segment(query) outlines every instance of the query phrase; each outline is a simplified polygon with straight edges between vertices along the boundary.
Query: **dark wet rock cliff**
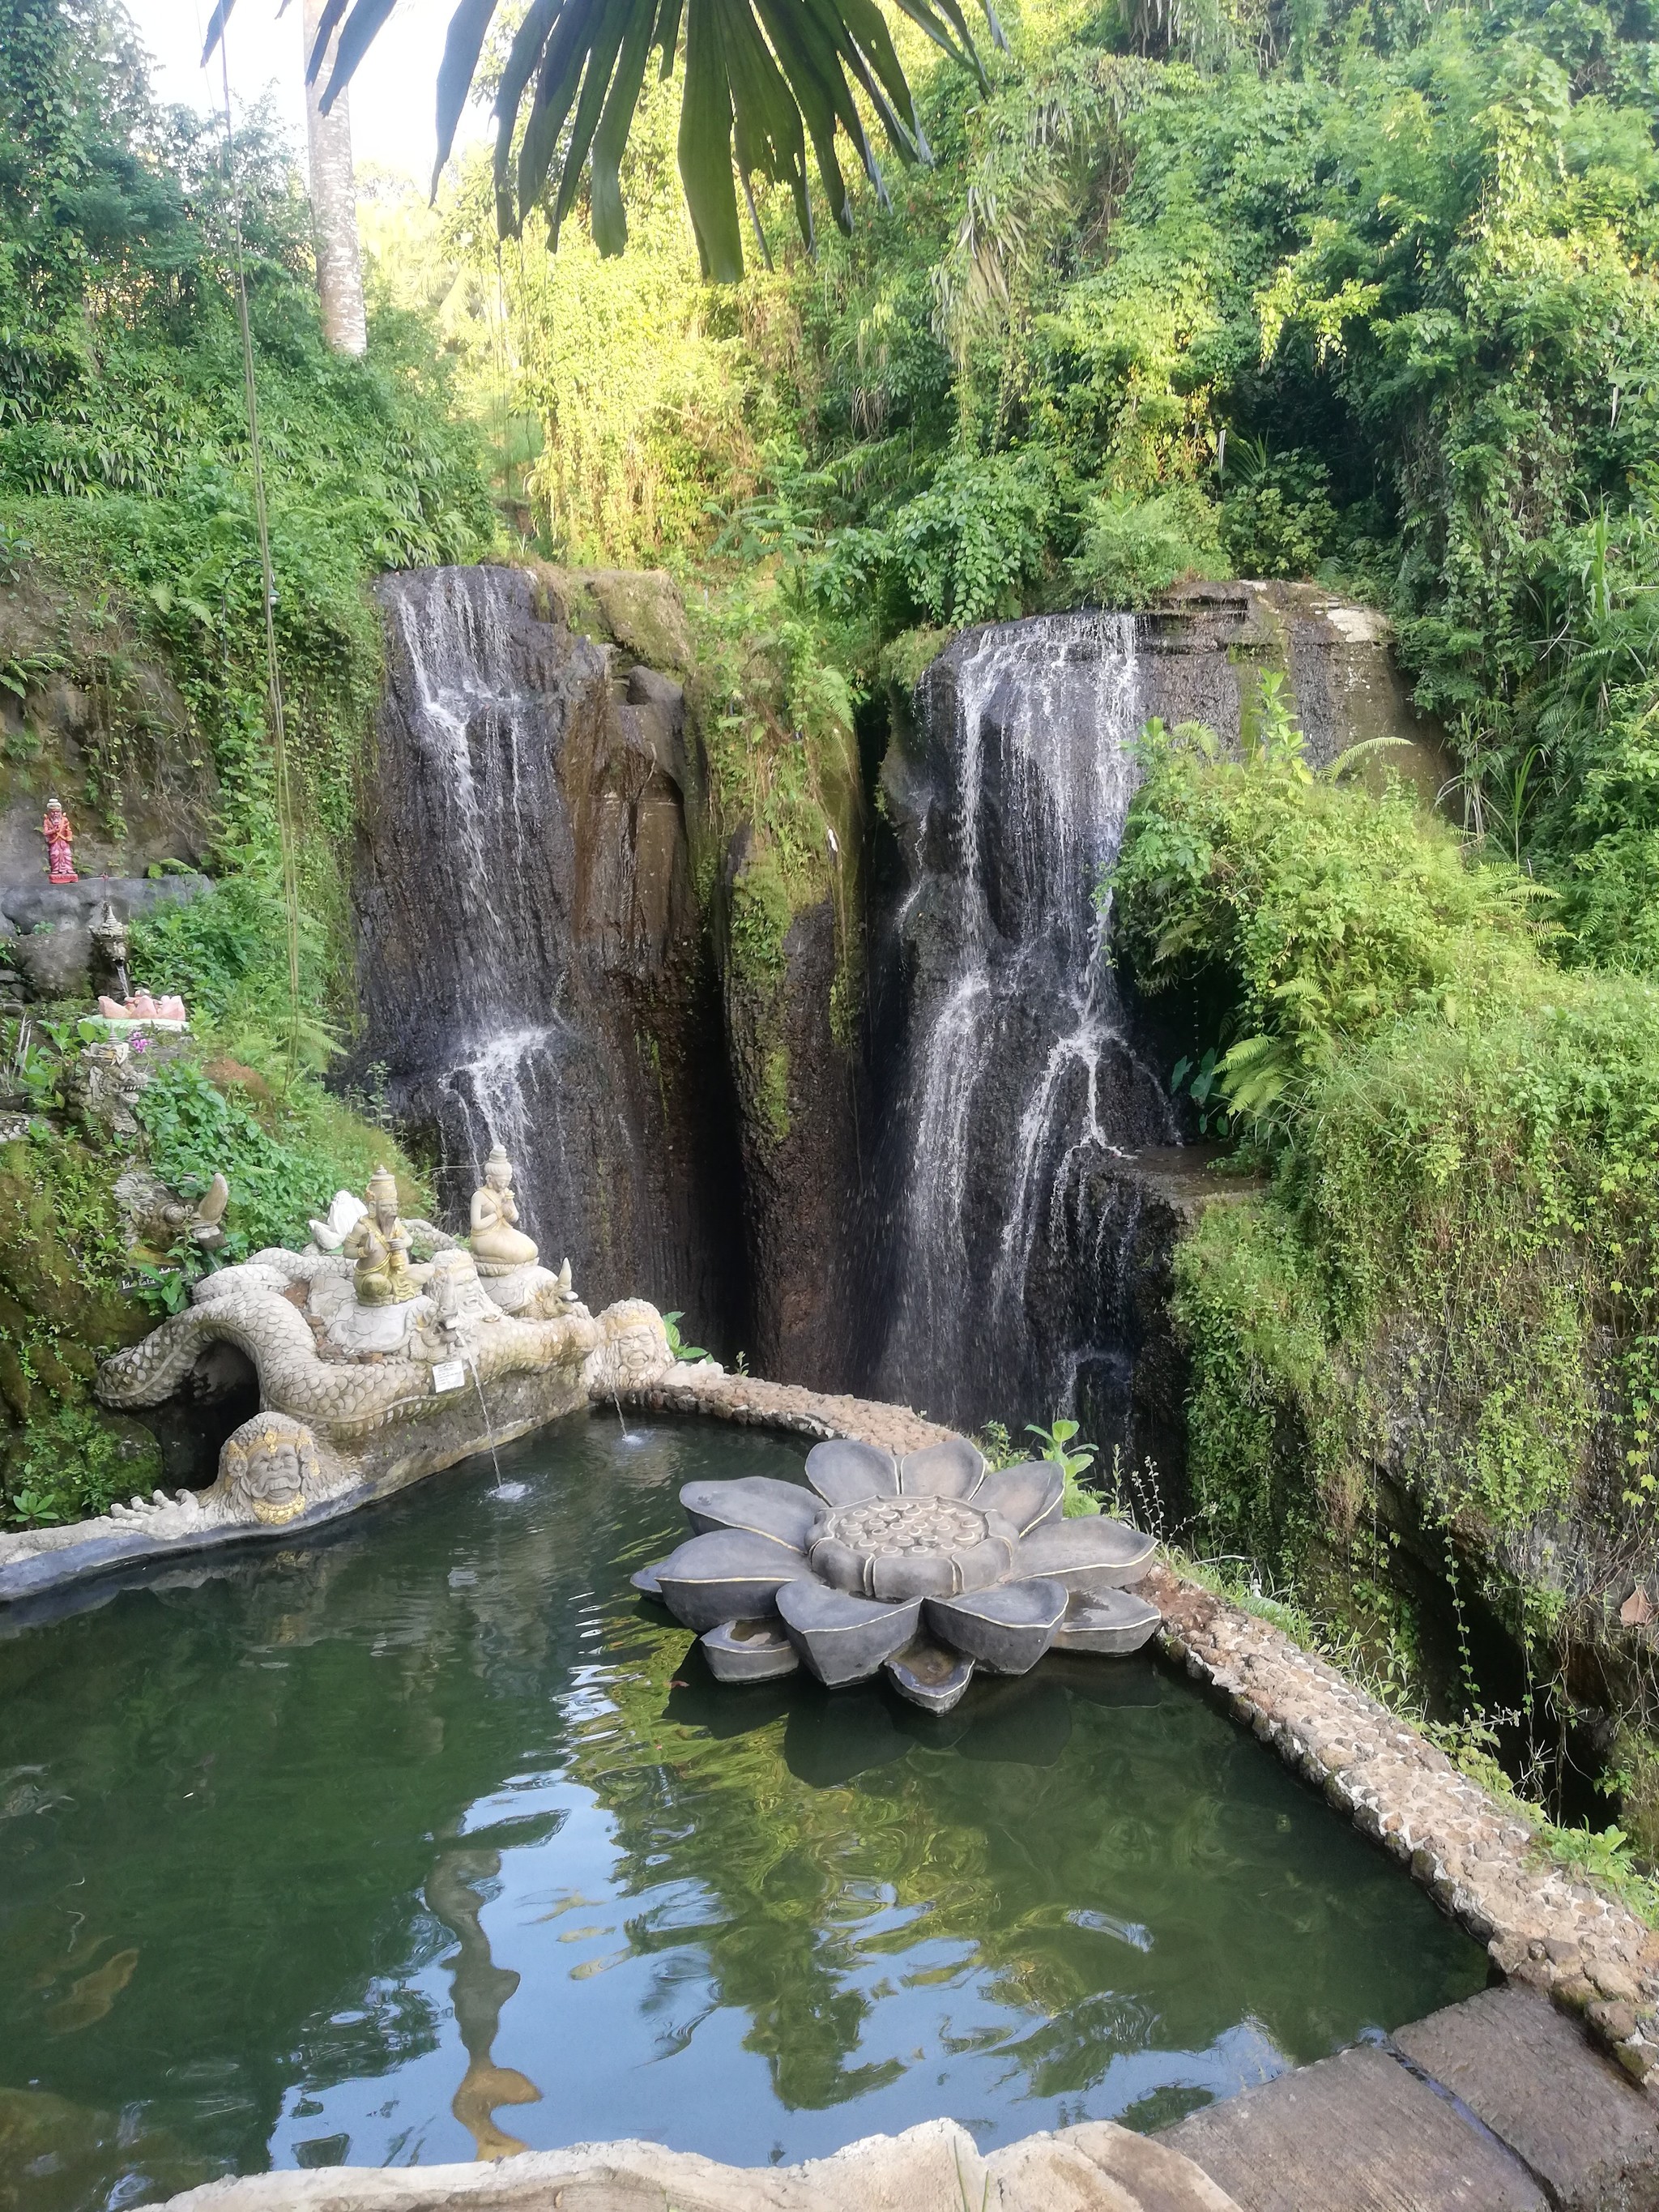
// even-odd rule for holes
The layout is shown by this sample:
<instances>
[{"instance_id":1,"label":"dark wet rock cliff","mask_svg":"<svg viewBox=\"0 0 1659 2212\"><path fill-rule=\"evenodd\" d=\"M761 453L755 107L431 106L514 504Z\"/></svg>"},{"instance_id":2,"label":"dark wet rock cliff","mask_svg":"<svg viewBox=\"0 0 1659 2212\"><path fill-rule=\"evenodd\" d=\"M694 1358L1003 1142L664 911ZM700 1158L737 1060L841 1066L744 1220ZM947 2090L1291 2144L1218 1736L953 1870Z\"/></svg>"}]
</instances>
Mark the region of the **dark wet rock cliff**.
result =
<instances>
[{"instance_id":1,"label":"dark wet rock cliff","mask_svg":"<svg viewBox=\"0 0 1659 2212\"><path fill-rule=\"evenodd\" d=\"M422 571L384 580L389 665L353 872L360 994L367 1022L354 1064L427 1140L446 1216L459 1224L492 1139L503 1140L517 1164L524 1224L554 1267L568 1254L592 1305L634 1293L732 1326L738 1206L729 1079L711 945L691 883L686 808L693 787L682 681L570 626L574 593L520 568Z\"/></svg>"},{"instance_id":2,"label":"dark wet rock cliff","mask_svg":"<svg viewBox=\"0 0 1659 2212\"><path fill-rule=\"evenodd\" d=\"M1231 740L1248 734L1257 676L1279 669L1319 760L1369 736L1404 735L1431 758L1434 736L1413 723L1378 619L1310 586L1209 585L1176 593L1146 615L1036 617L949 640L914 694L896 699L877 793L848 742L814 756L823 851L787 870L772 834L713 794L701 730L730 703L706 696L684 607L666 577L627 572L501 568L419 572L383 582L389 668L354 873L361 1001L368 1021L352 1068L426 1139L448 1217L459 1220L483 1154L498 1135L516 1158L529 1229L599 1298L635 1291L686 1310L691 1334L787 1380L878 1389L957 1421L1036 1417L1073 1403L1123 1446L1176 1428L1135 1405L1158 1396L1127 1315L1152 1311L1166 1271L1127 1231L1125 1158L1182 1137L1166 1071L1184 1044L1147 1019L1113 969L1099 890L1133 785L1133 738L1146 717L1208 720Z\"/></svg>"}]
</instances>

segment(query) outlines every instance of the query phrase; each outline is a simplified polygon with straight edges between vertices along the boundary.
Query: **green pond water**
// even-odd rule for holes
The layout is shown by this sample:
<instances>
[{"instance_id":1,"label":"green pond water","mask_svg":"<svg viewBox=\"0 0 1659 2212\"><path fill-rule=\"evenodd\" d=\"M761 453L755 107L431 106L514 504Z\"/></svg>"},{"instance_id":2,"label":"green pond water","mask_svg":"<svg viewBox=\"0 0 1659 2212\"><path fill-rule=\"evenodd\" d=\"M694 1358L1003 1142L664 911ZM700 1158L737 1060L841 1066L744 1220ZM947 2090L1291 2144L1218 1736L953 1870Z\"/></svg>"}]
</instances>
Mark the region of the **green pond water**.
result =
<instances>
[{"instance_id":1,"label":"green pond water","mask_svg":"<svg viewBox=\"0 0 1659 2212\"><path fill-rule=\"evenodd\" d=\"M680 1539L679 1483L708 1474L799 1474L803 1455L781 1441L711 1425L661 1425L625 1440L616 1420L579 1416L502 1453L443 1474L319 1540L191 1565L0 1640L0 2207L50 2212L142 2203L224 2172L345 2162L410 2164L632 2135L744 2163L819 2154L859 2136L949 2114L988 2142L1091 2116L1146 2127L1472 1992L1486 1960L1404 1876L1187 1685L1151 1662L1050 1657L1021 1682L979 1682L948 1721L933 1722L876 1688L826 1694L805 1681L721 1690L704 1673L688 1635L636 1601L626 1577Z\"/></svg>"}]
</instances>

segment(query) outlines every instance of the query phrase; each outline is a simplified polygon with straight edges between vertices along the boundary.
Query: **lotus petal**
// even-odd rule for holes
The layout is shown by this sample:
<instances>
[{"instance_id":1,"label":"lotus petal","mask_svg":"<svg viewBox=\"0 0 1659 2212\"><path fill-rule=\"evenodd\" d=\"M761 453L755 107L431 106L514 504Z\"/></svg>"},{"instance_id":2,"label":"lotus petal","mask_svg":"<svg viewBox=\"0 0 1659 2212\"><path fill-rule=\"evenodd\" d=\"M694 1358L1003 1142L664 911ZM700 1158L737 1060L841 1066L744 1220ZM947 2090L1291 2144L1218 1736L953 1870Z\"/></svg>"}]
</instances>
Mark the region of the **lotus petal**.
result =
<instances>
[{"instance_id":1,"label":"lotus petal","mask_svg":"<svg viewBox=\"0 0 1659 2212\"><path fill-rule=\"evenodd\" d=\"M749 1530L803 1548L823 1508L817 1497L799 1485L766 1477L748 1477L733 1480L705 1480L688 1483L680 1490L680 1501L696 1530L702 1532L719 1528Z\"/></svg>"},{"instance_id":2,"label":"lotus petal","mask_svg":"<svg viewBox=\"0 0 1659 2212\"><path fill-rule=\"evenodd\" d=\"M885 1662L886 1674L900 1695L927 1712L945 1715L961 1700L972 1679L975 1662L921 1638Z\"/></svg>"},{"instance_id":3,"label":"lotus petal","mask_svg":"<svg viewBox=\"0 0 1659 2212\"><path fill-rule=\"evenodd\" d=\"M631 1586L643 1595L659 1603L665 1603L659 1579L659 1570L664 1561L635 1571L629 1578Z\"/></svg>"},{"instance_id":4,"label":"lotus petal","mask_svg":"<svg viewBox=\"0 0 1659 2212\"><path fill-rule=\"evenodd\" d=\"M784 1586L776 1595L776 1607L789 1636L811 1672L828 1686L866 1680L915 1638L921 1617L921 1599L890 1605L837 1591L805 1576Z\"/></svg>"},{"instance_id":5,"label":"lotus petal","mask_svg":"<svg viewBox=\"0 0 1659 2212\"><path fill-rule=\"evenodd\" d=\"M1106 1656L1124 1656L1136 1651L1147 1643L1161 1623L1159 1610L1132 1592L1122 1589L1106 1589L1075 1596L1053 1639L1053 1649Z\"/></svg>"},{"instance_id":6,"label":"lotus petal","mask_svg":"<svg viewBox=\"0 0 1659 2212\"><path fill-rule=\"evenodd\" d=\"M750 1619L726 1622L702 1635L700 1644L712 1674L721 1684L764 1681L796 1672L799 1664L797 1653L776 1620Z\"/></svg>"},{"instance_id":7,"label":"lotus petal","mask_svg":"<svg viewBox=\"0 0 1659 2212\"><path fill-rule=\"evenodd\" d=\"M890 1455L854 1440L837 1439L817 1444L806 1458L805 1469L808 1482L827 1505L836 1507L854 1504L876 1496L891 1496L898 1494L898 1468Z\"/></svg>"},{"instance_id":8,"label":"lotus petal","mask_svg":"<svg viewBox=\"0 0 1659 2212\"><path fill-rule=\"evenodd\" d=\"M972 1500L975 1506L1000 1514L1012 1523L1021 1536L1061 1516L1064 1495L1064 1478L1058 1466L1048 1462L1035 1462L988 1473Z\"/></svg>"},{"instance_id":9,"label":"lotus petal","mask_svg":"<svg viewBox=\"0 0 1659 2212\"><path fill-rule=\"evenodd\" d=\"M984 1476L986 1463L977 1449L965 1439L957 1437L905 1455L902 1462L900 1487L904 1495L966 1499L975 1495Z\"/></svg>"},{"instance_id":10,"label":"lotus petal","mask_svg":"<svg viewBox=\"0 0 1659 2212\"><path fill-rule=\"evenodd\" d=\"M1032 1578L957 1597L927 1601L925 1617L933 1634L992 1673L1012 1675L1026 1673L1048 1650L1067 1607L1069 1595L1064 1584L1052 1578Z\"/></svg>"},{"instance_id":11,"label":"lotus petal","mask_svg":"<svg viewBox=\"0 0 1659 2212\"><path fill-rule=\"evenodd\" d=\"M700 1634L735 1619L760 1617L772 1611L777 1589L805 1571L805 1555L793 1547L750 1531L721 1529L695 1536L678 1547L656 1571L665 1603L681 1623Z\"/></svg>"},{"instance_id":12,"label":"lotus petal","mask_svg":"<svg viewBox=\"0 0 1659 2212\"><path fill-rule=\"evenodd\" d=\"M1124 1523L1103 1516L1067 1519L1040 1526L1020 1541L1018 1572L1027 1576L1050 1577L1064 1583L1070 1592L1103 1590L1133 1583L1146 1571L1157 1547L1154 1540Z\"/></svg>"}]
</instances>

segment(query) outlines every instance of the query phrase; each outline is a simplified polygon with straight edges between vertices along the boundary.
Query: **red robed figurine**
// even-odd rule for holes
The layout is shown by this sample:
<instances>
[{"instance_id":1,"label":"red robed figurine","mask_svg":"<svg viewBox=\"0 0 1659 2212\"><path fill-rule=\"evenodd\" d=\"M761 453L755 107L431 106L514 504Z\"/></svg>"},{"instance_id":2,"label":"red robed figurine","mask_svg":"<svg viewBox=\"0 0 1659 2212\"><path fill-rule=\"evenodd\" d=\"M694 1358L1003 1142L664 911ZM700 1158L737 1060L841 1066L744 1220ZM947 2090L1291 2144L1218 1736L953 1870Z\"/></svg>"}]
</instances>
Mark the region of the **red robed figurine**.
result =
<instances>
[{"instance_id":1,"label":"red robed figurine","mask_svg":"<svg viewBox=\"0 0 1659 2212\"><path fill-rule=\"evenodd\" d=\"M46 815L41 824L42 832L46 841L50 881L54 884L70 884L78 881L72 858L73 827L58 799L52 797L48 799Z\"/></svg>"}]
</instances>

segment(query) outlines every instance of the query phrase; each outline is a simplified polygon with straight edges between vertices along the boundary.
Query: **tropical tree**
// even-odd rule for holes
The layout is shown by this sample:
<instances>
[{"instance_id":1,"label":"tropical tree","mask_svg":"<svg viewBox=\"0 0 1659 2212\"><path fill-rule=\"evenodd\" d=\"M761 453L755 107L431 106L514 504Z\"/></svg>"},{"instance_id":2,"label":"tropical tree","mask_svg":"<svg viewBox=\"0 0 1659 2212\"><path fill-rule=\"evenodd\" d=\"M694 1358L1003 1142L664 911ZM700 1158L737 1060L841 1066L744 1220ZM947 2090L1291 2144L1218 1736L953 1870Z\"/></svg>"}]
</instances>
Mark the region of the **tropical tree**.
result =
<instances>
[{"instance_id":1,"label":"tropical tree","mask_svg":"<svg viewBox=\"0 0 1659 2212\"><path fill-rule=\"evenodd\" d=\"M813 237L805 141L810 137L822 191L834 222L850 228L850 198L839 159L838 134L844 134L879 193L883 184L859 100L861 94L902 162L928 159L928 150L908 82L878 0L532 0L509 46L496 92L495 176L497 222L503 235L513 235L532 206L545 204L553 245L586 175L592 236L602 253L621 253L628 236L619 165L653 48L665 77L673 70L684 28L684 67L678 159L704 276L726 282L741 276L744 264L738 184L760 238L750 182L756 177L788 187L803 237ZM323 0L307 67L308 82L326 76L318 105L326 116L392 11L393 0ZM457 0L437 80L438 170L447 159L500 0ZM955 58L984 76L960 0L896 0L902 12ZM218 0L208 28L204 60L215 47L234 0ZM1004 42L990 0L980 0L995 42Z\"/></svg>"},{"instance_id":2,"label":"tropical tree","mask_svg":"<svg viewBox=\"0 0 1659 2212\"><path fill-rule=\"evenodd\" d=\"M313 216L317 281L325 337L335 351L360 356L367 349L367 325L357 227L349 101L343 93L325 107L320 73L307 69L307 88L308 177ZM303 0L305 53L308 58L321 40L325 58L335 42L321 30L326 0Z\"/></svg>"}]
</instances>

